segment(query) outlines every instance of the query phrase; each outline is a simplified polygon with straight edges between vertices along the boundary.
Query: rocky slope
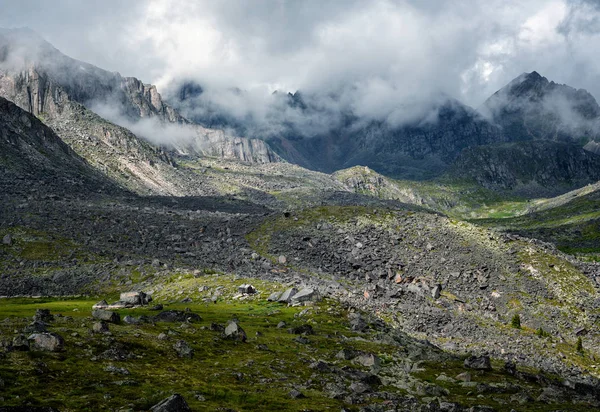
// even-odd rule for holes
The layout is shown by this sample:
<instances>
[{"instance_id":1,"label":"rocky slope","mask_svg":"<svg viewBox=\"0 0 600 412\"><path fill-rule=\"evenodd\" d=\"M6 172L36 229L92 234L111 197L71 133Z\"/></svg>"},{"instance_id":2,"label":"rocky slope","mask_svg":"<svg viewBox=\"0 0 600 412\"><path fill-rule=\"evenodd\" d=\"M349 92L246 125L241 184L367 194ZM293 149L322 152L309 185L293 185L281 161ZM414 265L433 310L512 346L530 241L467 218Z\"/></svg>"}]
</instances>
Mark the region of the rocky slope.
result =
<instances>
[{"instance_id":1,"label":"rocky slope","mask_svg":"<svg viewBox=\"0 0 600 412\"><path fill-rule=\"evenodd\" d=\"M80 157L49 128L36 118L5 99L0 98L0 179L3 196L8 196L13 194L17 191L33 194L46 195L81 194L97 192L118 193L118 186L96 170Z\"/></svg>"}]
</instances>

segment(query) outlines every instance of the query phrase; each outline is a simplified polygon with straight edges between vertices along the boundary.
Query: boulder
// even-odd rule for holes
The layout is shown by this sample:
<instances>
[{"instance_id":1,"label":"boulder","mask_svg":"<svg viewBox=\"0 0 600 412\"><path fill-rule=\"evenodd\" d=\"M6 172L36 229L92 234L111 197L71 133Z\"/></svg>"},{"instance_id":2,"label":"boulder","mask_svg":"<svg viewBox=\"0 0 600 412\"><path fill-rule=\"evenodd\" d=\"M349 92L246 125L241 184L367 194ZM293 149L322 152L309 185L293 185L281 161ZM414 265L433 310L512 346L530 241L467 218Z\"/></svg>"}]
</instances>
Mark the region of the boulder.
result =
<instances>
[{"instance_id":1,"label":"boulder","mask_svg":"<svg viewBox=\"0 0 600 412\"><path fill-rule=\"evenodd\" d=\"M55 333L34 333L27 338L31 343L31 348L37 350L46 351L57 352L62 350L64 346L64 339L59 335Z\"/></svg>"},{"instance_id":2,"label":"boulder","mask_svg":"<svg viewBox=\"0 0 600 412\"><path fill-rule=\"evenodd\" d=\"M257 292L255 288L252 285L248 284L243 284L239 286L238 287L238 292L244 294L254 294Z\"/></svg>"},{"instance_id":3,"label":"boulder","mask_svg":"<svg viewBox=\"0 0 600 412\"><path fill-rule=\"evenodd\" d=\"M490 358L491 357L483 355L485 356L471 356L464 360L464 365L466 368L478 370L492 370Z\"/></svg>"},{"instance_id":4,"label":"boulder","mask_svg":"<svg viewBox=\"0 0 600 412\"><path fill-rule=\"evenodd\" d=\"M380 358L374 354L370 353L365 353L358 356L354 359L354 362L366 367L379 367L381 362Z\"/></svg>"},{"instance_id":5,"label":"boulder","mask_svg":"<svg viewBox=\"0 0 600 412\"><path fill-rule=\"evenodd\" d=\"M285 264L287 263L287 259L286 256L282 255L278 257L278 263L281 264Z\"/></svg>"},{"instance_id":6,"label":"boulder","mask_svg":"<svg viewBox=\"0 0 600 412\"><path fill-rule=\"evenodd\" d=\"M141 320L132 316L128 315L126 315L123 319L123 321L125 324L136 325L141 323Z\"/></svg>"},{"instance_id":7,"label":"boulder","mask_svg":"<svg viewBox=\"0 0 600 412\"><path fill-rule=\"evenodd\" d=\"M161 312L154 317L154 321L159 322L199 322L203 319L200 316L194 313L175 310L169 310Z\"/></svg>"},{"instance_id":8,"label":"boulder","mask_svg":"<svg viewBox=\"0 0 600 412\"><path fill-rule=\"evenodd\" d=\"M299 391L295 389L294 389L289 392L289 394L290 398L295 399L301 399L307 397Z\"/></svg>"},{"instance_id":9,"label":"boulder","mask_svg":"<svg viewBox=\"0 0 600 412\"><path fill-rule=\"evenodd\" d=\"M149 410L152 412L191 412L190 407L182 396L178 394L174 394L155 405Z\"/></svg>"},{"instance_id":10,"label":"boulder","mask_svg":"<svg viewBox=\"0 0 600 412\"><path fill-rule=\"evenodd\" d=\"M178 340L173 346L173 348L177 353L179 357L186 358L192 358L194 354L194 349L191 347L189 345L186 341L182 340Z\"/></svg>"},{"instance_id":11,"label":"boulder","mask_svg":"<svg viewBox=\"0 0 600 412\"><path fill-rule=\"evenodd\" d=\"M92 317L98 320L114 323L119 323L120 321L120 316L118 313L106 310L101 309L97 309L92 311Z\"/></svg>"},{"instance_id":12,"label":"boulder","mask_svg":"<svg viewBox=\"0 0 600 412\"><path fill-rule=\"evenodd\" d=\"M440 297L442 289L441 285L437 284L439 285L435 285L431 291L431 296L432 294L433 299L437 299Z\"/></svg>"},{"instance_id":13,"label":"boulder","mask_svg":"<svg viewBox=\"0 0 600 412\"><path fill-rule=\"evenodd\" d=\"M152 297L145 293L140 291L136 292L126 292L120 294L120 301L130 304L135 305L145 305L152 301Z\"/></svg>"},{"instance_id":14,"label":"boulder","mask_svg":"<svg viewBox=\"0 0 600 412\"><path fill-rule=\"evenodd\" d=\"M34 321L25 327L23 331L26 333L47 332L46 324L44 322L38 321Z\"/></svg>"},{"instance_id":15,"label":"boulder","mask_svg":"<svg viewBox=\"0 0 600 412\"><path fill-rule=\"evenodd\" d=\"M13 241L12 236L9 234L7 234L3 236L2 243L5 245L11 245Z\"/></svg>"},{"instance_id":16,"label":"boulder","mask_svg":"<svg viewBox=\"0 0 600 412\"><path fill-rule=\"evenodd\" d=\"M288 289L282 293L278 300L278 302L283 303L289 303L293 297L298 291L297 289L293 287Z\"/></svg>"},{"instance_id":17,"label":"boulder","mask_svg":"<svg viewBox=\"0 0 600 412\"><path fill-rule=\"evenodd\" d=\"M49 309L36 309L36 312L32 319L35 321L42 322L46 323L51 322L54 320L54 316L51 314Z\"/></svg>"},{"instance_id":18,"label":"boulder","mask_svg":"<svg viewBox=\"0 0 600 412\"><path fill-rule=\"evenodd\" d=\"M164 308L162 304L157 304L150 308L150 310L155 311L160 311L164 309L162 308Z\"/></svg>"},{"instance_id":19,"label":"boulder","mask_svg":"<svg viewBox=\"0 0 600 412\"><path fill-rule=\"evenodd\" d=\"M27 351L31 348L29 342L24 335L17 335L17 336L13 338L12 345L12 349L19 351Z\"/></svg>"},{"instance_id":20,"label":"boulder","mask_svg":"<svg viewBox=\"0 0 600 412\"><path fill-rule=\"evenodd\" d=\"M302 335L300 334L306 335L310 335L314 334L314 330L310 324L304 324L302 325L293 327L289 329L288 330L289 333L293 334Z\"/></svg>"},{"instance_id":21,"label":"boulder","mask_svg":"<svg viewBox=\"0 0 600 412\"><path fill-rule=\"evenodd\" d=\"M95 333L105 333L109 332L109 328L108 324L104 321L101 321L94 323L92 327L92 331Z\"/></svg>"},{"instance_id":22,"label":"boulder","mask_svg":"<svg viewBox=\"0 0 600 412\"><path fill-rule=\"evenodd\" d=\"M225 329L224 334L225 338L243 342L247 341L247 336L245 332L235 321L231 321Z\"/></svg>"},{"instance_id":23,"label":"boulder","mask_svg":"<svg viewBox=\"0 0 600 412\"><path fill-rule=\"evenodd\" d=\"M309 288L306 288L301 290L292 297L292 303L299 303L312 301L313 302L318 300L319 299L319 295L317 290Z\"/></svg>"},{"instance_id":24,"label":"boulder","mask_svg":"<svg viewBox=\"0 0 600 412\"><path fill-rule=\"evenodd\" d=\"M267 299L267 301L271 302L275 302L279 300L282 294L282 292L273 292Z\"/></svg>"},{"instance_id":25,"label":"boulder","mask_svg":"<svg viewBox=\"0 0 600 412\"><path fill-rule=\"evenodd\" d=\"M108 305L107 309L114 310L129 308L132 308L134 305L130 303L124 302L126 301L117 301Z\"/></svg>"},{"instance_id":26,"label":"boulder","mask_svg":"<svg viewBox=\"0 0 600 412\"><path fill-rule=\"evenodd\" d=\"M109 305L108 304L105 299L93 305L92 308L93 310L98 309L107 309Z\"/></svg>"}]
</instances>

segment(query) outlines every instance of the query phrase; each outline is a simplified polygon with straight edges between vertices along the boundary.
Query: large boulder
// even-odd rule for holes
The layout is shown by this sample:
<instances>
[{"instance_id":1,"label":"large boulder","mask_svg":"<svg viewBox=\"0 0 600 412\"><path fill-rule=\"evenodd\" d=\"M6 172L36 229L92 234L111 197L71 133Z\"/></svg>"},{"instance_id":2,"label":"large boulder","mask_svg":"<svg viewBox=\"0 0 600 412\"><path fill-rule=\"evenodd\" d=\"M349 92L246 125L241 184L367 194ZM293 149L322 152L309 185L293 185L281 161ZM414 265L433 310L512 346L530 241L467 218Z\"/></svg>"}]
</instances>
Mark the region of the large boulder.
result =
<instances>
[{"instance_id":1,"label":"large boulder","mask_svg":"<svg viewBox=\"0 0 600 412\"><path fill-rule=\"evenodd\" d=\"M155 405L149 410L152 412L191 412L190 407L182 396L178 394L174 394Z\"/></svg>"},{"instance_id":2,"label":"large boulder","mask_svg":"<svg viewBox=\"0 0 600 412\"><path fill-rule=\"evenodd\" d=\"M238 292L244 294L254 294L257 292L255 288L251 285L249 284L243 284L239 286L238 287Z\"/></svg>"},{"instance_id":3,"label":"large boulder","mask_svg":"<svg viewBox=\"0 0 600 412\"><path fill-rule=\"evenodd\" d=\"M38 350L45 351L57 352L62 350L64 346L64 339L59 335L55 333L34 333L27 338L31 343L30 345L32 349Z\"/></svg>"},{"instance_id":4,"label":"large boulder","mask_svg":"<svg viewBox=\"0 0 600 412\"><path fill-rule=\"evenodd\" d=\"M118 313L106 310L101 309L97 309L92 311L92 317L98 320L114 323L119 323L120 321L120 316Z\"/></svg>"},{"instance_id":5,"label":"large boulder","mask_svg":"<svg viewBox=\"0 0 600 412\"><path fill-rule=\"evenodd\" d=\"M301 290L297 293L291 298L291 301L294 305L295 303L312 302L316 301L319 299L319 295L317 290L309 288L306 288Z\"/></svg>"},{"instance_id":6,"label":"large boulder","mask_svg":"<svg viewBox=\"0 0 600 412\"><path fill-rule=\"evenodd\" d=\"M225 338L243 342L247 341L247 336L245 332L235 321L231 321L225 329L224 334Z\"/></svg>"},{"instance_id":7,"label":"large boulder","mask_svg":"<svg viewBox=\"0 0 600 412\"><path fill-rule=\"evenodd\" d=\"M140 291L136 292L126 292L120 294L120 301L130 304L135 305L145 305L152 301L152 297L145 293Z\"/></svg>"},{"instance_id":8,"label":"large boulder","mask_svg":"<svg viewBox=\"0 0 600 412\"><path fill-rule=\"evenodd\" d=\"M298 291L297 289L292 287L283 292L279 298L278 301L282 303L287 303L291 302L291 301L294 296Z\"/></svg>"}]
</instances>

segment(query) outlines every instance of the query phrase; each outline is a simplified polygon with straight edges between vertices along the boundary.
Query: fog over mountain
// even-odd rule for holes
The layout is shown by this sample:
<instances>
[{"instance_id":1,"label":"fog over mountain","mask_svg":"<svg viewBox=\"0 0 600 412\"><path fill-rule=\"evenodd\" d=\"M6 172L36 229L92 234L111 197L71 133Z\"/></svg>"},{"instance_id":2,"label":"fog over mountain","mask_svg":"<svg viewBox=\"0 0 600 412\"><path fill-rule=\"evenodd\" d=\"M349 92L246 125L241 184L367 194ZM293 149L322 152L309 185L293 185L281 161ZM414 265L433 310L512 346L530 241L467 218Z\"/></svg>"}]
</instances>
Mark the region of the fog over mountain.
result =
<instances>
[{"instance_id":1,"label":"fog over mountain","mask_svg":"<svg viewBox=\"0 0 600 412\"><path fill-rule=\"evenodd\" d=\"M492 1L483 3L473 0L454 2L437 1L330 1L325 4L315 1L273 1L269 2L156 0L135 4L109 1L97 6L64 0L51 3L31 0L20 2L3 2L0 23L3 27L29 26L67 55L128 76L134 76L157 85L162 95L175 96L184 81L197 83L205 91L189 116L212 110L242 124L251 119L255 134L278 132L284 124L297 125L307 136L334 127L349 113L365 119L388 122L393 126L427 117L441 96L451 96L473 107L479 107L487 97L521 73L536 70L555 81L586 89L596 96L600 95L597 69L600 57L593 52L600 41L599 8L596 2L576 0ZM285 99L271 93L278 91L285 95L299 90L315 110L301 112L284 103Z\"/></svg>"}]
</instances>

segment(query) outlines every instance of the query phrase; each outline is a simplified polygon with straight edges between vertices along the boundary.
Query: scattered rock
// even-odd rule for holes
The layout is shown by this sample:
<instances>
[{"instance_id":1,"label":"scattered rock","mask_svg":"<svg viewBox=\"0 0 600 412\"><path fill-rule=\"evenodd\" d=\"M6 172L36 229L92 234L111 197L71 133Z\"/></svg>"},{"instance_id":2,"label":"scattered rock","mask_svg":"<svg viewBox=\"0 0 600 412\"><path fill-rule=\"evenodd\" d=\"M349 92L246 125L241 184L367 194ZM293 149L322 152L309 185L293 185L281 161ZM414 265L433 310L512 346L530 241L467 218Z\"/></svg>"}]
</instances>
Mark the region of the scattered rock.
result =
<instances>
[{"instance_id":1,"label":"scattered rock","mask_svg":"<svg viewBox=\"0 0 600 412\"><path fill-rule=\"evenodd\" d=\"M32 319L35 321L42 322L46 323L51 322L54 320L54 316L51 314L49 309L36 309L36 312Z\"/></svg>"},{"instance_id":2,"label":"scattered rock","mask_svg":"<svg viewBox=\"0 0 600 412\"><path fill-rule=\"evenodd\" d=\"M282 255L278 257L278 263L283 265L287 263L287 259L286 256Z\"/></svg>"},{"instance_id":3,"label":"scattered rock","mask_svg":"<svg viewBox=\"0 0 600 412\"><path fill-rule=\"evenodd\" d=\"M459 374L454 378L457 380L464 382L471 382L472 378L472 376L470 372L464 372Z\"/></svg>"},{"instance_id":4,"label":"scattered rock","mask_svg":"<svg viewBox=\"0 0 600 412\"><path fill-rule=\"evenodd\" d=\"M28 351L30 348L29 342L25 336L23 335L17 335L17 336L13 338L12 345L12 349L19 351Z\"/></svg>"},{"instance_id":5,"label":"scattered rock","mask_svg":"<svg viewBox=\"0 0 600 412\"><path fill-rule=\"evenodd\" d=\"M464 364L465 368L480 370L492 370L490 358L491 357L483 355L485 356L472 356L465 359Z\"/></svg>"},{"instance_id":6,"label":"scattered rock","mask_svg":"<svg viewBox=\"0 0 600 412\"><path fill-rule=\"evenodd\" d=\"M267 299L267 301L274 302L278 301L280 298L282 294L282 292L273 292Z\"/></svg>"},{"instance_id":7,"label":"scattered rock","mask_svg":"<svg viewBox=\"0 0 600 412\"><path fill-rule=\"evenodd\" d=\"M294 389L289 392L289 394L290 398L295 399L299 399L306 398L306 396L299 391L295 389Z\"/></svg>"},{"instance_id":8,"label":"scattered rock","mask_svg":"<svg viewBox=\"0 0 600 412\"><path fill-rule=\"evenodd\" d=\"M437 284L439 285L435 285L431 291L431 292L433 299L437 299L440 297L442 289L441 285Z\"/></svg>"},{"instance_id":9,"label":"scattered rock","mask_svg":"<svg viewBox=\"0 0 600 412\"><path fill-rule=\"evenodd\" d=\"M243 284L239 286L238 287L238 292L244 294L254 294L257 292L255 288L252 285L248 284Z\"/></svg>"},{"instance_id":10,"label":"scattered rock","mask_svg":"<svg viewBox=\"0 0 600 412\"><path fill-rule=\"evenodd\" d=\"M366 367L379 367L381 362L380 358L377 356L371 353L366 353L358 356L354 359L354 362Z\"/></svg>"},{"instance_id":11,"label":"scattered rock","mask_svg":"<svg viewBox=\"0 0 600 412\"><path fill-rule=\"evenodd\" d=\"M92 317L96 319L113 323L119 323L120 321L120 316L118 313L111 311L101 309L97 309L92 311Z\"/></svg>"},{"instance_id":12,"label":"scattered rock","mask_svg":"<svg viewBox=\"0 0 600 412\"><path fill-rule=\"evenodd\" d=\"M12 236L9 234L7 234L3 236L2 243L5 245L12 245L13 241Z\"/></svg>"},{"instance_id":13,"label":"scattered rock","mask_svg":"<svg viewBox=\"0 0 600 412\"><path fill-rule=\"evenodd\" d=\"M164 311L155 316L154 319L157 322L188 322L192 323L195 322L199 322L203 319L200 316L194 313L175 310L170 310L168 311Z\"/></svg>"},{"instance_id":14,"label":"scattered rock","mask_svg":"<svg viewBox=\"0 0 600 412\"><path fill-rule=\"evenodd\" d=\"M40 321L33 321L32 323L25 327L23 331L26 333L32 333L39 332L37 333L47 332L47 328L45 323Z\"/></svg>"},{"instance_id":15,"label":"scattered rock","mask_svg":"<svg viewBox=\"0 0 600 412\"><path fill-rule=\"evenodd\" d=\"M231 321L225 329L224 334L225 338L243 342L246 342L247 336L245 332L235 321Z\"/></svg>"},{"instance_id":16,"label":"scattered rock","mask_svg":"<svg viewBox=\"0 0 600 412\"><path fill-rule=\"evenodd\" d=\"M290 303L293 297L298 291L297 289L292 287L288 289L282 293L278 300L278 302L285 303Z\"/></svg>"},{"instance_id":17,"label":"scattered rock","mask_svg":"<svg viewBox=\"0 0 600 412\"><path fill-rule=\"evenodd\" d=\"M177 353L179 357L186 358L192 358L194 354L194 349L191 347L189 345L186 341L182 340L178 340L173 346L173 348Z\"/></svg>"},{"instance_id":18,"label":"scattered rock","mask_svg":"<svg viewBox=\"0 0 600 412\"><path fill-rule=\"evenodd\" d=\"M59 335L55 333L36 333L29 336L28 339L31 343L31 348L37 350L46 351L57 352L62 350L64 346L64 339Z\"/></svg>"},{"instance_id":19,"label":"scattered rock","mask_svg":"<svg viewBox=\"0 0 600 412\"><path fill-rule=\"evenodd\" d=\"M155 405L149 410L152 412L191 412L191 410L184 398L178 394L174 394Z\"/></svg>"},{"instance_id":20,"label":"scattered rock","mask_svg":"<svg viewBox=\"0 0 600 412\"><path fill-rule=\"evenodd\" d=\"M292 334L303 335L313 335L314 331L311 325L309 324L304 324L302 325L296 326L289 329L288 328L288 332Z\"/></svg>"},{"instance_id":21,"label":"scattered rock","mask_svg":"<svg viewBox=\"0 0 600 412\"><path fill-rule=\"evenodd\" d=\"M108 304L105 299L93 305L92 308L93 310L100 309L107 309L109 305Z\"/></svg>"},{"instance_id":22,"label":"scattered rock","mask_svg":"<svg viewBox=\"0 0 600 412\"><path fill-rule=\"evenodd\" d=\"M120 294L120 301L127 304L138 305L145 305L152 301L152 297L149 295L141 291L137 292L126 292Z\"/></svg>"},{"instance_id":23,"label":"scattered rock","mask_svg":"<svg viewBox=\"0 0 600 412\"><path fill-rule=\"evenodd\" d=\"M318 300L319 296L318 292L314 289L306 288L308 289L303 289L297 293L292 297L292 303L299 303L313 301L313 302Z\"/></svg>"},{"instance_id":24,"label":"scattered rock","mask_svg":"<svg viewBox=\"0 0 600 412\"><path fill-rule=\"evenodd\" d=\"M126 324L130 324L132 325L139 324L141 323L140 319L129 315L127 315L123 318L123 322Z\"/></svg>"},{"instance_id":25,"label":"scattered rock","mask_svg":"<svg viewBox=\"0 0 600 412\"><path fill-rule=\"evenodd\" d=\"M153 311L158 311L163 310L163 306L162 304L158 304L153 306L149 309Z\"/></svg>"},{"instance_id":26,"label":"scattered rock","mask_svg":"<svg viewBox=\"0 0 600 412\"><path fill-rule=\"evenodd\" d=\"M109 332L109 328L108 323L105 322L105 321L101 321L93 324L92 329L93 332L96 333L105 333Z\"/></svg>"}]
</instances>

